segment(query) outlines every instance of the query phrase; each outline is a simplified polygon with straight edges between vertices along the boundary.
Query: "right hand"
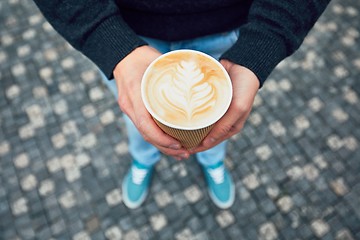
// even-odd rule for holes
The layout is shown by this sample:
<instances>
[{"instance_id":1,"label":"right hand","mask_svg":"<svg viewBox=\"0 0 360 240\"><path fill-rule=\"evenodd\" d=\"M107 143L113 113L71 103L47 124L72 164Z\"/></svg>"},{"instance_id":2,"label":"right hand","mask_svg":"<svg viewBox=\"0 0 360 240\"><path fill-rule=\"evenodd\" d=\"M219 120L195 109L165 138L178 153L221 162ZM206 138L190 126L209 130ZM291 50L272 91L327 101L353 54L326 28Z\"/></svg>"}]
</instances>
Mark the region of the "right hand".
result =
<instances>
[{"instance_id":1,"label":"right hand","mask_svg":"<svg viewBox=\"0 0 360 240\"><path fill-rule=\"evenodd\" d=\"M142 77L149 64L162 54L150 46L141 46L134 50L116 65L113 72L118 91L118 104L123 112L128 115L145 140L153 145L165 154L173 157L178 160L189 158L190 153L181 146L180 142L163 132L156 124L144 106L141 96L141 83Z\"/></svg>"}]
</instances>

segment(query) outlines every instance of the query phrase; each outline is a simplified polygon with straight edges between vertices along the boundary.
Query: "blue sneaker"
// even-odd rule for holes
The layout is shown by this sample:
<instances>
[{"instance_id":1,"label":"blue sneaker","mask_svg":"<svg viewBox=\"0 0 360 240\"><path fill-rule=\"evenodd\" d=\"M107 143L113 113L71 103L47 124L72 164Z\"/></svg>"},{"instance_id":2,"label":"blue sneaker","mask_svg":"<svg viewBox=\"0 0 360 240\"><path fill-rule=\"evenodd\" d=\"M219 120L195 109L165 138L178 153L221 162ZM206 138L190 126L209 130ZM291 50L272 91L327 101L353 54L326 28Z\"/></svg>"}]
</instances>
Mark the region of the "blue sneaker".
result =
<instances>
[{"instance_id":1,"label":"blue sneaker","mask_svg":"<svg viewBox=\"0 0 360 240\"><path fill-rule=\"evenodd\" d=\"M231 175L225 167L222 161L212 166L202 166L208 186L208 189L210 197L216 206L222 209L226 209L232 206L234 202L235 198L235 189L233 181Z\"/></svg>"},{"instance_id":2,"label":"blue sneaker","mask_svg":"<svg viewBox=\"0 0 360 240\"><path fill-rule=\"evenodd\" d=\"M122 185L123 201L126 206L131 209L139 207L145 200L147 196L153 170L153 166L146 166L139 163L138 161L134 160L123 181Z\"/></svg>"}]
</instances>

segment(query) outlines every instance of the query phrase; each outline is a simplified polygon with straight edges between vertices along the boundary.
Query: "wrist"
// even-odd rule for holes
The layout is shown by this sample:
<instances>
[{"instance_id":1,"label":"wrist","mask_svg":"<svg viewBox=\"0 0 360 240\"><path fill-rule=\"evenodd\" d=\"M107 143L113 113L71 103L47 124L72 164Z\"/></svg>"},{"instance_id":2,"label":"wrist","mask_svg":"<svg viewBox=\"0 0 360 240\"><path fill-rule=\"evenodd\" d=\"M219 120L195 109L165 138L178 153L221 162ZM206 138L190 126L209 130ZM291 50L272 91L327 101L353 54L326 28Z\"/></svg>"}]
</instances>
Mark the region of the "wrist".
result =
<instances>
[{"instance_id":1,"label":"wrist","mask_svg":"<svg viewBox=\"0 0 360 240\"><path fill-rule=\"evenodd\" d=\"M257 76L253 71L246 67L232 62L231 61L226 59L223 59L219 61L222 64L229 74L232 81L239 78L244 79L254 88L259 89L261 85L260 79Z\"/></svg>"}]
</instances>

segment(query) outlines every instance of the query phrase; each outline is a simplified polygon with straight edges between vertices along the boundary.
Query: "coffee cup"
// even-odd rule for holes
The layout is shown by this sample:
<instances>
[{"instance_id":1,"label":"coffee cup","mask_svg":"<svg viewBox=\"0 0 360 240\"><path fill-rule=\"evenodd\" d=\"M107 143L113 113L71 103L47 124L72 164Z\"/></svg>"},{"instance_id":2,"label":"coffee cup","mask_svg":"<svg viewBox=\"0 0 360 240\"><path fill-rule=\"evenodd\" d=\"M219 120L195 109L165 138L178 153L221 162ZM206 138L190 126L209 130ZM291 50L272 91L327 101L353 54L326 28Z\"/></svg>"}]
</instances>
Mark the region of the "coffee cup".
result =
<instances>
[{"instance_id":1,"label":"coffee cup","mask_svg":"<svg viewBox=\"0 0 360 240\"><path fill-rule=\"evenodd\" d=\"M142 99L146 108L156 123L164 132L178 140L187 149L191 149L199 145L210 131L214 125L226 112L230 105L232 98L232 86L230 78L227 72L221 64L214 58L204 53L193 50L175 50L162 55L153 61L146 70L143 76L141 86L141 91Z\"/></svg>"}]
</instances>

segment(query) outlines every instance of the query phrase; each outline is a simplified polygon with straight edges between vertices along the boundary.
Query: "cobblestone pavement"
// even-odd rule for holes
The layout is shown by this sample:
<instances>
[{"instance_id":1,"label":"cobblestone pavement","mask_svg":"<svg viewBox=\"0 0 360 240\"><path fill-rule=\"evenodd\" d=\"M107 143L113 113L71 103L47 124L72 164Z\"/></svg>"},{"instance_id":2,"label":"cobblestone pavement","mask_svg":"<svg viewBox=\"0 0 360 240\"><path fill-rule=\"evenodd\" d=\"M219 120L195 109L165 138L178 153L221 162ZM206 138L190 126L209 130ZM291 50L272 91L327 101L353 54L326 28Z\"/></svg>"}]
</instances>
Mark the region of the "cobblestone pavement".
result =
<instances>
[{"instance_id":1,"label":"cobblestone pavement","mask_svg":"<svg viewBox=\"0 0 360 240\"><path fill-rule=\"evenodd\" d=\"M282 62L272 74L256 98L254 109L242 133L230 141L226 162L235 178L237 202L228 210L219 210L210 202L199 166L194 159L180 162L164 157L157 167L150 195L141 209L129 210L123 205L120 182L130 162L122 119L117 104L107 89L102 86L95 66L68 45L48 24L31 1L7 0L0 3L0 239L182 239L330 239L343 240L360 239L360 99L360 58L359 51L360 1L334 0L296 54Z\"/></svg>"}]
</instances>

